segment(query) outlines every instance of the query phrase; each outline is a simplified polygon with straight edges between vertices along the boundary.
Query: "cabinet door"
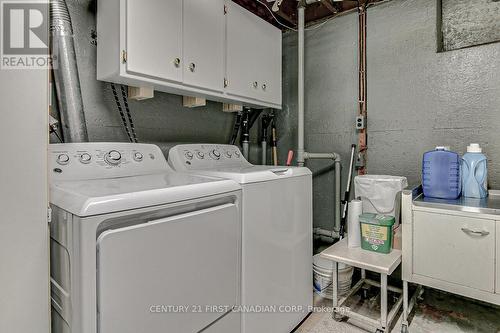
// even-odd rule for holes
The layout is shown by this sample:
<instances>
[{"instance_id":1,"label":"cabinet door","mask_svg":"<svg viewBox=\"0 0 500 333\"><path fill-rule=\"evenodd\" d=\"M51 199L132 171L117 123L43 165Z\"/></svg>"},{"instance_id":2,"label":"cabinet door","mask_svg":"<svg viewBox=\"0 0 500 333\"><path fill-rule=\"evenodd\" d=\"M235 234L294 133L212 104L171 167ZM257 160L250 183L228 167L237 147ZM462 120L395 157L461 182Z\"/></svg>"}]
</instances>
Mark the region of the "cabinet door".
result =
<instances>
[{"instance_id":1,"label":"cabinet door","mask_svg":"<svg viewBox=\"0 0 500 333\"><path fill-rule=\"evenodd\" d=\"M258 62L259 74L259 99L269 103L282 104L282 31L265 22L264 22L259 25L259 52L255 53L255 58Z\"/></svg>"},{"instance_id":2,"label":"cabinet door","mask_svg":"<svg viewBox=\"0 0 500 333\"><path fill-rule=\"evenodd\" d=\"M183 53L184 63L184 84L218 91L222 91L224 86L224 39L225 35L224 0L184 0L184 21L183 25L184 29L183 33L184 43Z\"/></svg>"},{"instance_id":3,"label":"cabinet door","mask_svg":"<svg viewBox=\"0 0 500 333\"><path fill-rule=\"evenodd\" d=\"M226 69L229 82L227 92L232 95L240 96L260 100L262 97L263 74L264 69L262 61L266 56L267 52L266 47L268 43L262 43L262 41L267 39L266 33L269 33L268 23L262 20L247 10L232 2L227 2L228 9L227 18L227 48L226 59L227 65Z\"/></svg>"},{"instance_id":4,"label":"cabinet door","mask_svg":"<svg viewBox=\"0 0 500 333\"><path fill-rule=\"evenodd\" d=\"M414 274L425 276L488 292L493 292L495 287L495 221L451 215L439 214L415 211L414 215L413 236L413 268Z\"/></svg>"},{"instance_id":5,"label":"cabinet door","mask_svg":"<svg viewBox=\"0 0 500 333\"><path fill-rule=\"evenodd\" d=\"M127 60L127 71L134 74L152 77L165 80L178 82L182 81L182 63L177 63L177 59L182 60L182 0L150 0L146 1L126 0L126 38Z\"/></svg>"}]
</instances>

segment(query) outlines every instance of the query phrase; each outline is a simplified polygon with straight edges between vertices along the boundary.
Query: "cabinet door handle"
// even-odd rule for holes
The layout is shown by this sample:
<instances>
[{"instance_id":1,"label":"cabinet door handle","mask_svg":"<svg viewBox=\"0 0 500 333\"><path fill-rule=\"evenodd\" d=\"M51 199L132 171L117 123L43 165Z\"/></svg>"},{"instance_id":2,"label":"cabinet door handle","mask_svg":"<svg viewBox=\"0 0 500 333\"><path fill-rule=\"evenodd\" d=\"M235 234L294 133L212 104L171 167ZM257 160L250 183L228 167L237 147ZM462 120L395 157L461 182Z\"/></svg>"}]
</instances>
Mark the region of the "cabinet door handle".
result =
<instances>
[{"instance_id":1,"label":"cabinet door handle","mask_svg":"<svg viewBox=\"0 0 500 333\"><path fill-rule=\"evenodd\" d=\"M180 58L175 58L173 62L175 67L179 67L181 62Z\"/></svg>"},{"instance_id":2,"label":"cabinet door handle","mask_svg":"<svg viewBox=\"0 0 500 333\"><path fill-rule=\"evenodd\" d=\"M490 234L490 232L486 231L475 231L465 227L460 229L466 233L482 236L486 236Z\"/></svg>"},{"instance_id":3,"label":"cabinet door handle","mask_svg":"<svg viewBox=\"0 0 500 333\"><path fill-rule=\"evenodd\" d=\"M256 81L253 82L253 87L256 88L258 87L258 82Z\"/></svg>"},{"instance_id":4,"label":"cabinet door handle","mask_svg":"<svg viewBox=\"0 0 500 333\"><path fill-rule=\"evenodd\" d=\"M193 72L194 72L196 67L195 63L190 63L189 68L190 71Z\"/></svg>"}]
</instances>

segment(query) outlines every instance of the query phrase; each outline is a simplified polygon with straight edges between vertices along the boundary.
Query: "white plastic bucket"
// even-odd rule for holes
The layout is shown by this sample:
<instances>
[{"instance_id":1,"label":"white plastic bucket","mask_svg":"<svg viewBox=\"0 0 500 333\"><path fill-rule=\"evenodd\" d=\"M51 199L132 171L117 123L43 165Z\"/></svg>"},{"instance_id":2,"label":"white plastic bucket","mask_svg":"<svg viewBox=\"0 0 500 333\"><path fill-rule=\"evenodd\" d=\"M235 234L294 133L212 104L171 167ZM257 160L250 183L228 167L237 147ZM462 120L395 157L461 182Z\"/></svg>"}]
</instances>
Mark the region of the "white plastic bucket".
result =
<instances>
[{"instance_id":1,"label":"white plastic bucket","mask_svg":"<svg viewBox=\"0 0 500 333\"><path fill-rule=\"evenodd\" d=\"M329 299L333 299L333 287L332 282L333 266L333 262L320 257L320 253L313 257L313 288L316 293L322 297ZM338 265L338 282L337 291L339 296L347 295L351 287L353 271L353 267L340 263Z\"/></svg>"}]
</instances>

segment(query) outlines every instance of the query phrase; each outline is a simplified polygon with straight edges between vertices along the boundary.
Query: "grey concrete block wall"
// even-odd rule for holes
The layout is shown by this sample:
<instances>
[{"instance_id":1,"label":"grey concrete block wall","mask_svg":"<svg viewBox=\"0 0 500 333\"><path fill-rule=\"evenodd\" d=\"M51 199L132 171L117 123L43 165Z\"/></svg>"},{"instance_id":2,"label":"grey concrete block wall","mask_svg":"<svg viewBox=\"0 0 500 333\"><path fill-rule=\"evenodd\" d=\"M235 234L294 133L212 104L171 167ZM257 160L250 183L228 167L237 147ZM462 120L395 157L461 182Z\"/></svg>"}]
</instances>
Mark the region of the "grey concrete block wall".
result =
<instances>
[{"instance_id":1,"label":"grey concrete block wall","mask_svg":"<svg viewBox=\"0 0 500 333\"><path fill-rule=\"evenodd\" d=\"M480 142L488 156L491 188L500 188L500 80L500 43L496 43L442 53L437 53L437 0L395 0L369 9L367 46L368 66L368 172L374 174L406 175L411 183L419 183L421 155L437 145L448 145L462 154L470 142ZM343 160L347 162L349 145L357 141L354 123L357 106L357 13L352 13L332 20L321 28L306 32L306 114L305 118L306 150L317 152L335 151L341 153ZM279 124L284 146L296 149L297 85L297 40L295 32L287 32L284 39L284 112L287 118ZM332 227L333 178L330 172L314 178L314 218L316 226ZM314 170L321 169L327 162L316 161L307 164ZM344 188L347 173L342 172Z\"/></svg>"}]
</instances>

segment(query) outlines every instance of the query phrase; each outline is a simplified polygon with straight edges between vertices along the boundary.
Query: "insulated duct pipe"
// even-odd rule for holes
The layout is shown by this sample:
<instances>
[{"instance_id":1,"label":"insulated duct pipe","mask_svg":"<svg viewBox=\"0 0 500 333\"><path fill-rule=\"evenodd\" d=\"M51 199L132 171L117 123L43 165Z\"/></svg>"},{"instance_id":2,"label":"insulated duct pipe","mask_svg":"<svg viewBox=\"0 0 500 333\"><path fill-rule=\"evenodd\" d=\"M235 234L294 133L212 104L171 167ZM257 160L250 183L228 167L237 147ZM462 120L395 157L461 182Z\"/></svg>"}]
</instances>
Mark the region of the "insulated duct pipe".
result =
<instances>
[{"instance_id":1,"label":"insulated duct pipe","mask_svg":"<svg viewBox=\"0 0 500 333\"><path fill-rule=\"evenodd\" d=\"M65 142L84 142L88 141L88 135L86 125L78 71L71 18L65 0L50 0L50 22L51 50L53 65L53 76L56 89L59 110L61 121L61 129L63 136Z\"/></svg>"},{"instance_id":2,"label":"insulated duct pipe","mask_svg":"<svg viewBox=\"0 0 500 333\"><path fill-rule=\"evenodd\" d=\"M305 54L304 50L305 42L305 10L306 2L304 1L300 1L298 9L298 143L297 160L299 166L304 166L306 159L330 159L334 161L335 177L335 191L334 214L334 232L338 232L340 230L341 208L341 188L341 162L340 155L336 153L310 153L305 151L304 144L304 124L305 103L304 105L305 93L304 87L305 79L305 65L304 58Z\"/></svg>"}]
</instances>

